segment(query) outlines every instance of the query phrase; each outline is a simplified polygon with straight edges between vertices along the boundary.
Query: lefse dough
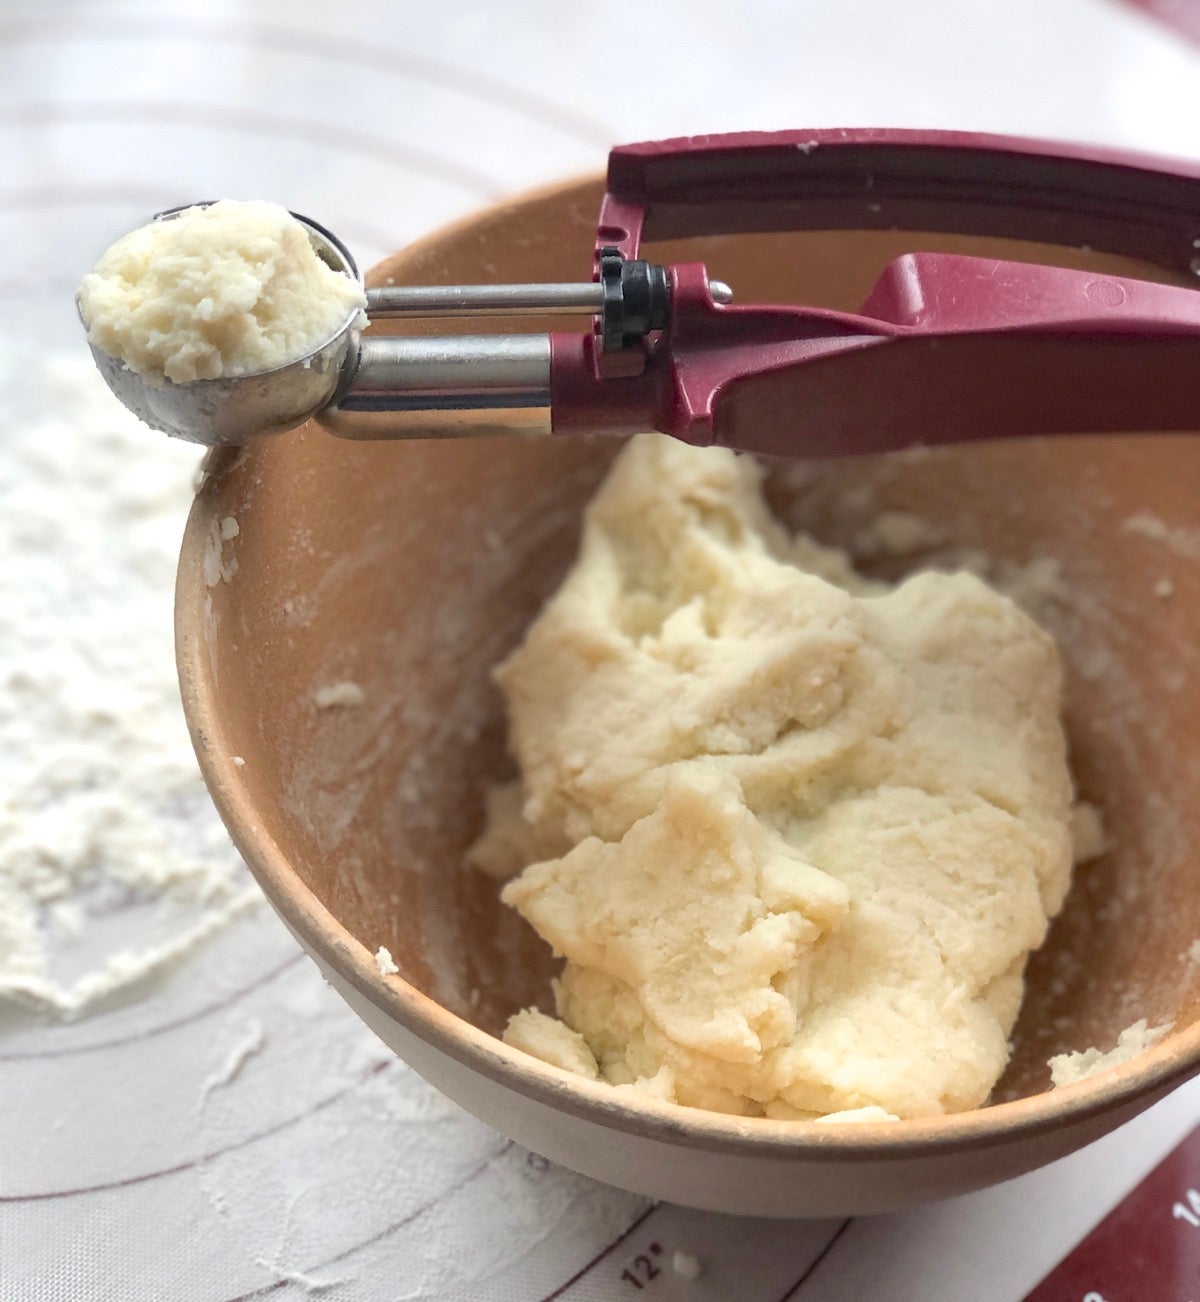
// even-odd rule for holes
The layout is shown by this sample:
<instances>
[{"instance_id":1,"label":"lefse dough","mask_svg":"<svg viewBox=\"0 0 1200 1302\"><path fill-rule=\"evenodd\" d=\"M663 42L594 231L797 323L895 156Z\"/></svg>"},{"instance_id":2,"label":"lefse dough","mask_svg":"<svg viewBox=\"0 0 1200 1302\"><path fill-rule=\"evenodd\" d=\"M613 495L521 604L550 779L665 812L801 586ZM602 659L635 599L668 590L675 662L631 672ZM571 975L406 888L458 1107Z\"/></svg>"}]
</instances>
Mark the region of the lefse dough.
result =
<instances>
[{"instance_id":1,"label":"lefse dough","mask_svg":"<svg viewBox=\"0 0 1200 1302\"><path fill-rule=\"evenodd\" d=\"M78 302L91 342L157 388L169 382L188 382L264 372L303 358L326 343L356 314L358 325L365 324L365 294L357 281L326 265L316 252L303 225L280 205L259 201L223 200L187 209L169 219L155 221L128 234L109 248L79 286Z\"/></svg>"},{"instance_id":2,"label":"lefse dough","mask_svg":"<svg viewBox=\"0 0 1200 1302\"><path fill-rule=\"evenodd\" d=\"M646 434L624 450L589 508L578 562L496 676L506 698L520 783L492 794L488 827L471 854L478 867L511 880L502 894L567 961L554 990L560 1022L530 1009L515 1016L507 1040L563 1068L680 1103L737 1114L803 1118L868 1108L900 1118L936 1115L983 1104L1006 1064L1027 954L1040 943L1070 884L1072 789L1060 716L1060 665L1054 641L1010 601L970 574L919 573L894 588L862 580L843 554L788 535L766 510L754 461Z\"/></svg>"}]
</instances>

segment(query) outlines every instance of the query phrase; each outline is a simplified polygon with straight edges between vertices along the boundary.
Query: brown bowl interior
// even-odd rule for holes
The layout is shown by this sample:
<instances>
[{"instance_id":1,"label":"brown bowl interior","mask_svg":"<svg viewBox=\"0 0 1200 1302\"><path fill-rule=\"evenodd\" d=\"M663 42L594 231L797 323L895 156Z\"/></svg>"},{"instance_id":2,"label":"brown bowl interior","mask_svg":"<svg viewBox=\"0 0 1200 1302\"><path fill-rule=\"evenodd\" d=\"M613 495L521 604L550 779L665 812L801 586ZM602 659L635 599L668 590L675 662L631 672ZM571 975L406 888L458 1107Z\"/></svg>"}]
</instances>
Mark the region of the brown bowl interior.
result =
<instances>
[{"instance_id":1,"label":"brown bowl interior","mask_svg":"<svg viewBox=\"0 0 1200 1302\"><path fill-rule=\"evenodd\" d=\"M518 1006L545 1001L553 963L546 947L497 897L497 885L464 866L464 849L480 830L485 786L508 772L501 707L488 672L513 644L572 559L582 508L617 448L605 440L471 440L455 442L349 443L310 428L217 458L197 518L236 517L241 530L233 540L188 535L180 588L201 591L206 718L199 723L211 765L255 814L238 839L270 838L298 880L367 951L386 944L407 981L457 1015L495 1033ZM791 524L852 547L870 516L882 509L907 509L936 524L950 543L1018 564L1047 556L1060 563L1066 594L1042 613L1060 639L1068 667L1067 717L1078 788L1102 807L1112 851L1082 869L1046 945L1034 958L1011 1066L997 1097L1012 1099L1045 1090L1049 1053L1112 1043L1139 1016L1183 1030L1196 1021L1200 966L1186 958L1200 931L1200 893L1193 889L1193 846L1200 838L1200 716L1187 668L1200 641L1200 438L1159 436L1014 443L780 468L771 482L774 505ZM888 258L909 248L948 249L1154 275L1123 260L999 241L884 232L814 233L694 240L654 250L666 258L701 258L746 301L794 301L854 310ZM374 275L412 284L586 278L599 185L588 181L498 209L388 260ZM313 692L346 679L364 689L364 705L318 710ZM209 586L197 580L207 548Z\"/></svg>"}]
</instances>

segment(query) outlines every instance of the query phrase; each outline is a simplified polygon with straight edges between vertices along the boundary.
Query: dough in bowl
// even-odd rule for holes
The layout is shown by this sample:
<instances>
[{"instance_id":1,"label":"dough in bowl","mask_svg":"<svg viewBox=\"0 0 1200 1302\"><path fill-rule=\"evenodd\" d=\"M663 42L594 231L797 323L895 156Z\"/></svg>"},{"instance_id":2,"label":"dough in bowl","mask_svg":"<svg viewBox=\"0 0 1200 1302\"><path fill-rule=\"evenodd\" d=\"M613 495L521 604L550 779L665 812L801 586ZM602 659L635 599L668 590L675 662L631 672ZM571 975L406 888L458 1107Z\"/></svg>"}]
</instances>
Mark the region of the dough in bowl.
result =
<instances>
[{"instance_id":1,"label":"dough in bowl","mask_svg":"<svg viewBox=\"0 0 1200 1302\"><path fill-rule=\"evenodd\" d=\"M527 1009L511 1020L508 1041L554 1064L631 1091L727 1113L808 1119L849 1112L853 1119L933 1116L982 1105L1005 1067L1027 959L1061 905L1070 880L1072 788L1060 715L1061 669L1055 642L1011 601L971 574L919 573L893 587L863 580L843 554L788 534L766 509L754 460L646 434L628 444L589 507L577 563L495 677L505 695L519 782L491 793L488 826L471 853L479 868L509 880L502 893L566 961L554 990L558 1019Z\"/></svg>"}]
</instances>

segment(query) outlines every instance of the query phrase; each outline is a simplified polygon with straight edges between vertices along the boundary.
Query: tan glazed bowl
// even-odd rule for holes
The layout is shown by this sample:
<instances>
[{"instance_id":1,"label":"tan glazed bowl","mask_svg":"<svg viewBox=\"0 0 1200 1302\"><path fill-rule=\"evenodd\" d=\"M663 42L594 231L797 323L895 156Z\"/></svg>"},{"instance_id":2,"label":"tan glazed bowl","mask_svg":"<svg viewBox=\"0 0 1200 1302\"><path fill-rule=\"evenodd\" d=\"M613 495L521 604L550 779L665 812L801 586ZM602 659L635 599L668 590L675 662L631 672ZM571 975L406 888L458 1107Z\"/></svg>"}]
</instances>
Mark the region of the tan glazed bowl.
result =
<instances>
[{"instance_id":1,"label":"tan glazed bowl","mask_svg":"<svg viewBox=\"0 0 1200 1302\"><path fill-rule=\"evenodd\" d=\"M833 1126L748 1119L623 1099L505 1046L497 1037L512 1011L547 997L553 957L517 914L498 905L496 884L464 865L464 850L480 830L487 784L509 772L500 704L488 671L513 645L572 559L582 508L617 449L609 440L500 439L351 444L312 426L214 457L184 537L177 590L178 659L185 708L205 776L231 833L272 904L346 1001L392 1049L459 1104L530 1149L588 1175L647 1195L725 1212L780 1216L828 1216L882 1211L999 1182L1067 1154L1128 1120L1200 1068L1200 966L1187 957L1200 932L1194 851L1200 840L1200 711L1188 668L1200 643L1200 437L1056 439L779 468L772 482L773 503L789 522L854 549L879 510L910 510L933 524L950 546L984 551L1001 568L1045 558L1043 617L1060 639L1068 669L1067 718L1079 790L1103 809L1111 850L1082 869L1044 948L1033 958L1012 1063L990 1107L954 1116L889 1124ZM1001 241L878 232L713 237L649 250L665 260L701 259L745 301L792 301L855 310L886 260L905 249L948 249L1063 262L1065 254ZM591 180L560 186L487 211L394 256L373 275L406 284L586 279L601 183ZM1155 1048L1104 1076L1049 1093L1048 1055L1070 1049L1113 1048L1121 1031L1139 1018L1174 1028ZM348 681L362 688L362 703L318 709L315 692ZM381 945L392 951L400 975L381 977L372 956ZM1131 264L1077 252L1072 263L1131 271ZM550 323L493 321L489 329L550 329Z\"/></svg>"}]
</instances>

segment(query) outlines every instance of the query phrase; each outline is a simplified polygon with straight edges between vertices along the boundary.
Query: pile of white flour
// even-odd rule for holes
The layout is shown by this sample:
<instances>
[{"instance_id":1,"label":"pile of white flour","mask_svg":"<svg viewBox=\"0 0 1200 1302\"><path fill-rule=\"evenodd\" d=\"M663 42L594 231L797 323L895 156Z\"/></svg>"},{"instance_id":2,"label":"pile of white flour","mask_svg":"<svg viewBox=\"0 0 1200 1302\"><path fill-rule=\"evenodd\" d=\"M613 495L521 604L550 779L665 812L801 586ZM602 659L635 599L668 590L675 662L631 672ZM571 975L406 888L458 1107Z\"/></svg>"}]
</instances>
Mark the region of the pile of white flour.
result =
<instances>
[{"instance_id":1,"label":"pile of white flour","mask_svg":"<svg viewBox=\"0 0 1200 1302\"><path fill-rule=\"evenodd\" d=\"M199 454L140 426L110 395L86 356L43 359L7 348L0 356L0 382L5 400L0 452L0 881L0 1001L19 1001L60 1016L77 1016L146 981L258 898L209 800L188 739L178 697L172 644L172 595L176 557Z\"/></svg>"}]
</instances>

